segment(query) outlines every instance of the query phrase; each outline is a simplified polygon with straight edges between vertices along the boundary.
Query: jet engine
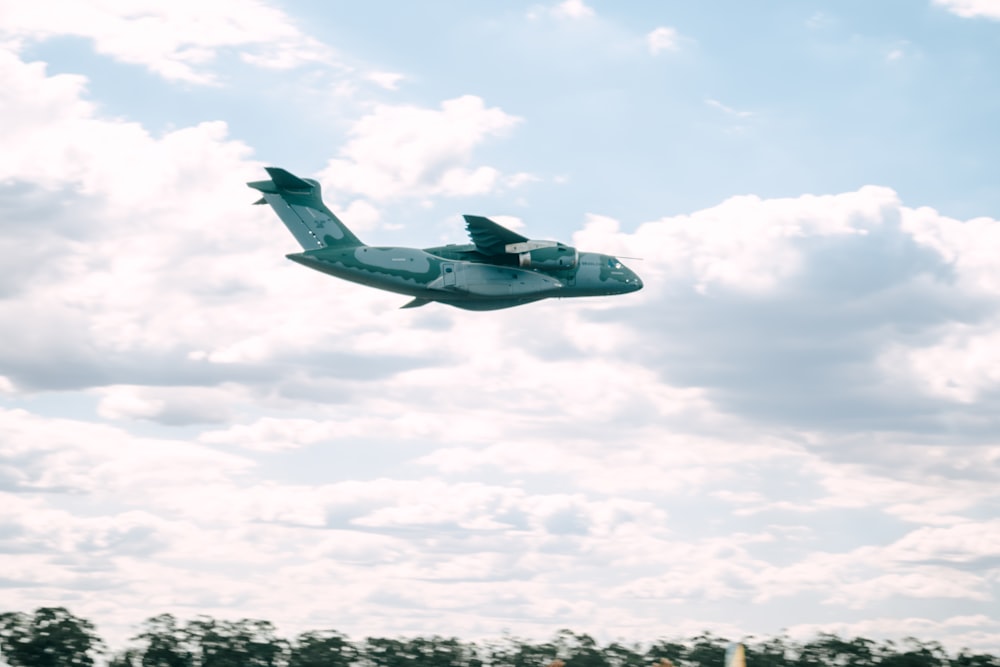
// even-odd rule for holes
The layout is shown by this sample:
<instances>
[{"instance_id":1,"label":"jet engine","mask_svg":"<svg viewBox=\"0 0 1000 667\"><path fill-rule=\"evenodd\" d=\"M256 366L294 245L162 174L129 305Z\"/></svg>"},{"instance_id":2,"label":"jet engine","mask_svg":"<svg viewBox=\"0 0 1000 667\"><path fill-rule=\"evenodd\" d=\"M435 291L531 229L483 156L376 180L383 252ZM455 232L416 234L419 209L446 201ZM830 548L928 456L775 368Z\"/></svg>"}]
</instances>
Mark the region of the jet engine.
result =
<instances>
[{"instance_id":1,"label":"jet engine","mask_svg":"<svg viewBox=\"0 0 1000 667\"><path fill-rule=\"evenodd\" d=\"M523 268L546 270L566 270L574 268L578 261L578 253L575 248L553 241L528 241L524 243L508 244L508 252L514 252L518 254L519 266Z\"/></svg>"}]
</instances>

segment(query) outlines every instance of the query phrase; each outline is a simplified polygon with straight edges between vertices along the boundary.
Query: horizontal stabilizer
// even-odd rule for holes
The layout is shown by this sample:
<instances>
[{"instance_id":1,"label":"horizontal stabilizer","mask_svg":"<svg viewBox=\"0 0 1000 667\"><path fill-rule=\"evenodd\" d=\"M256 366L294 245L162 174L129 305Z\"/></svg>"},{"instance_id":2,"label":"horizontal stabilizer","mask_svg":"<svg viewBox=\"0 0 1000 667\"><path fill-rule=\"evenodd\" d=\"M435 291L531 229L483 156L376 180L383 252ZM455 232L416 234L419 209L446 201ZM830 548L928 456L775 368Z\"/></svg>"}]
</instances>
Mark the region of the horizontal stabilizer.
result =
<instances>
[{"instance_id":1,"label":"horizontal stabilizer","mask_svg":"<svg viewBox=\"0 0 1000 667\"><path fill-rule=\"evenodd\" d=\"M306 193L311 191L315 186L283 169L275 167L266 167L265 169L271 177L274 184L281 190Z\"/></svg>"},{"instance_id":2,"label":"horizontal stabilizer","mask_svg":"<svg viewBox=\"0 0 1000 667\"><path fill-rule=\"evenodd\" d=\"M262 197L261 198L254 202L253 201L253 205L262 205L267 204L266 198Z\"/></svg>"}]
</instances>

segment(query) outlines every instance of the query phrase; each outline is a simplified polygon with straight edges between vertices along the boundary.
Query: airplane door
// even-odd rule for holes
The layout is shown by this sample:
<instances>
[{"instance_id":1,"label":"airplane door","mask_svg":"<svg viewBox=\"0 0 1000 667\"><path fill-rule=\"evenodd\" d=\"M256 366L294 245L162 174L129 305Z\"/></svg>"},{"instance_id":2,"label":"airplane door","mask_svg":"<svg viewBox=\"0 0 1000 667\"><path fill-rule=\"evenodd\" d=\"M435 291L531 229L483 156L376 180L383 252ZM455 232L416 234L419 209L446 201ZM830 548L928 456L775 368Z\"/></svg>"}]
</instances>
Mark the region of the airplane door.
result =
<instances>
[{"instance_id":1,"label":"airplane door","mask_svg":"<svg viewBox=\"0 0 1000 667\"><path fill-rule=\"evenodd\" d=\"M447 289L454 289L456 286L456 277L455 264L451 262L442 262L441 267L443 287Z\"/></svg>"}]
</instances>

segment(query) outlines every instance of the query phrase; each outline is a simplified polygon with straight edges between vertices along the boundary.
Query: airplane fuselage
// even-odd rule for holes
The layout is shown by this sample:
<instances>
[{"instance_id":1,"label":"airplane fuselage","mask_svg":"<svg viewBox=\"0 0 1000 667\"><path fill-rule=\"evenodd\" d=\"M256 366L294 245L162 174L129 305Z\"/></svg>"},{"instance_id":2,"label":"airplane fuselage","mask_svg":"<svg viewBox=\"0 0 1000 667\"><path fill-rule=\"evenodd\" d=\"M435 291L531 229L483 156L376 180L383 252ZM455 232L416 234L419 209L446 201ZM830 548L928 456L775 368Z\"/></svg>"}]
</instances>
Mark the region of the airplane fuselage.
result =
<instances>
[{"instance_id":1,"label":"airplane fuselage","mask_svg":"<svg viewBox=\"0 0 1000 667\"><path fill-rule=\"evenodd\" d=\"M399 247L358 246L354 247L328 247L287 255L288 259L338 278L420 299L428 299L471 310L490 310L510 307L542 299L620 294L637 290L643 285L636 275L614 257L597 253L581 252L574 267L546 271L521 268L512 261L499 264L495 258L480 254L473 244L422 249Z\"/></svg>"}]
</instances>

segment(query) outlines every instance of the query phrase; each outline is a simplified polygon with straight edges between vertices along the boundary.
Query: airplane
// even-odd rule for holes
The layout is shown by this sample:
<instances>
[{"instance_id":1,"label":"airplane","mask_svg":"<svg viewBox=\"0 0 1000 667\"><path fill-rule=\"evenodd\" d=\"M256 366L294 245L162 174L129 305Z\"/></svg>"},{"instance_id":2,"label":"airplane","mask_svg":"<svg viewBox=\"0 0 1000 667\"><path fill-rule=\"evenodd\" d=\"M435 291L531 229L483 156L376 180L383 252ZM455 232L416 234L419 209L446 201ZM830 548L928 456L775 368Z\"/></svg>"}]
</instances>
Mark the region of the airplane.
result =
<instances>
[{"instance_id":1,"label":"airplane","mask_svg":"<svg viewBox=\"0 0 1000 667\"><path fill-rule=\"evenodd\" d=\"M270 179L246 184L264 195L254 204L269 204L303 248L303 252L285 255L290 260L335 277L412 297L402 308L415 308L435 302L473 311L504 309L550 298L614 295L635 292L643 287L642 279L613 255L579 251L560 242L531 240L483 216L464 215L472 243L428 248L380 247L365 245L323 204L320 185L315 179L301 178L281 168L265 167Z\"/></svg>"}]
</instances>

